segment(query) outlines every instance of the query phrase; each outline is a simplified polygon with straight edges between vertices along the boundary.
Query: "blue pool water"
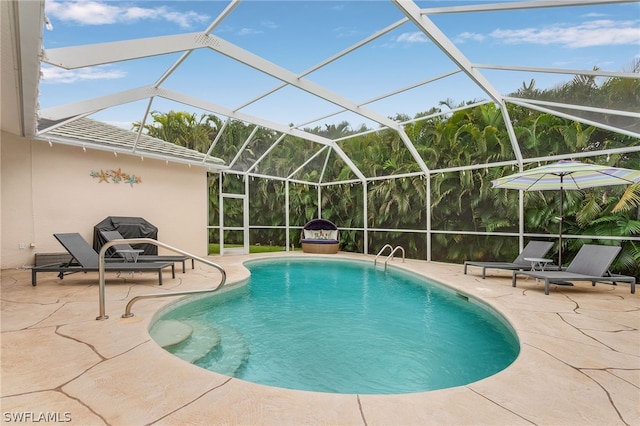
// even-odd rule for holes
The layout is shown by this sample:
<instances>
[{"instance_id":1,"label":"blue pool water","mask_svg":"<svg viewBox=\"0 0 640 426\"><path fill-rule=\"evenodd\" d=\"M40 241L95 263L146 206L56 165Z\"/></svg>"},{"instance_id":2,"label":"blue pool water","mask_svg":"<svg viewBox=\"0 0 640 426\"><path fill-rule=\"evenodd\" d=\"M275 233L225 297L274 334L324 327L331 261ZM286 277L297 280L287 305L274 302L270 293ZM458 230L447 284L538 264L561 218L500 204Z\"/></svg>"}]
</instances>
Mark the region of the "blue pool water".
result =
<instances>
[{"instance_id":1,"label":"blue pool water","mask_svg":"<svg viewBox=\"0 0 640 426\"><path fill-rule=\"evenodd\" d=\"M387 394L407 393L445 388L467 384L497 373L513 362L519 353L518 340L508 326L486 308L439 286L430 284L420 277L390 268L386 271L367 262L319 259L268 260L249 263L251 277L248 285L183 304L162 316L162 320L177 320L191 325L194 329L190 341L169 349L178 354L189 353L194 364L248 381L285 388L336 393ZM207 341L214 341L212 348L207 347Z\"/></svg>"}]
</instances>

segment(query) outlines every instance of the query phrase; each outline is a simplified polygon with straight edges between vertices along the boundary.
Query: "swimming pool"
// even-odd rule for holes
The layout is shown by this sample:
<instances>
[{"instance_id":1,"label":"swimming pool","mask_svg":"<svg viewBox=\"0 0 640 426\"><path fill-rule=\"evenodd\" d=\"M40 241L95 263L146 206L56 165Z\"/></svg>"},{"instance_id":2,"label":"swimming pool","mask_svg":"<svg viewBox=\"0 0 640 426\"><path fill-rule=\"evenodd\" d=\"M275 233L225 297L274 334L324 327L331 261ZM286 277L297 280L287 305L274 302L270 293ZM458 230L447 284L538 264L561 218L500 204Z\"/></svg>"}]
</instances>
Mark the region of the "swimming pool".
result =
<instances>
[{"instance_id":1,"label":"swimming pool","mask_svg":"<svg viewBox=\"0 0 640 426\"><path fill-rule=\"evenodd\" d=\"M512 363L520 352L517 338L505 321L485 306L447 289L427 282L421 277L392 268L386 271L368 262L306 258L258 260L246 264L252 275L247 285L193 301L180 303L153 325L151 332L157 340L163 324L185 325L184 339L164 346L176 355L202 367L248 381L285 388L335 393L390 394L417 392L464 385L497 373Z\"/></svg>"}]
</instances>

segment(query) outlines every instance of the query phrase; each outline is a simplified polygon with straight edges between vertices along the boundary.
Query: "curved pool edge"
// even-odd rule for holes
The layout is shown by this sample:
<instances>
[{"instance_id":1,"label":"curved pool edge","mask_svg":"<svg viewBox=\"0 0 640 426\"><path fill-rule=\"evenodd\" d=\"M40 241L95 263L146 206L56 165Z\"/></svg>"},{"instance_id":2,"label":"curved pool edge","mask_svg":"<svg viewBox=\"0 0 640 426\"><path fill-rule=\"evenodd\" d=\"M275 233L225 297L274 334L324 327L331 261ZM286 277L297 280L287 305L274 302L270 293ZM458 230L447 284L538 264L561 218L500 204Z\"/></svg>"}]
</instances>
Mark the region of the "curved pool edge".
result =
<instances>
[{"instance_id":1,"label":"curved pool edge","mask_svg":"<svg viewBox=\"0 0 640 426\"><path fill-rule=\"evenodd\" d=\"M263 385L225 376L205 370L177 358L156 346L160 350L181 364L185 364L225 382L224 387L237 386L242 393L247 392L253 396L290 400L302 400L300 407L307 406L311 400L321 408L326 400L333 408L336 403L340 406L357 397L358 412L355 416L351 406L345 413L338 409L336 418L353 418L355 422L347 424L361 424L366 403L370 404L365 411L374 412L383 424L443 424L463 422L469 424L518 424L526 418L546 417L549 404L558 404L558 398L553 396L564 386L554 386L559 374L532 376L531 371L539 373L547 367L548 362L536 363L536 357L550 357L549 362L559 361L546 349L538 351L530 333L525 331L531 323L522 316L523 311L513 308L507 300L513 295L529 297L527 290L511 287L511 273L499 273L495 276L482 279L478 276L462 274L462 265L407 259L403 262L395 261L388 266L405 270L428 278L445 287L473 298L490 307L512 328L520 346L520 351L514 362L503 370L491 376L466 385L430 391L395 395L377 395L339 394L294 390ZM217 257L218 261L230 261L234 267L240 267L245 274L250 274L245 264L272 259L285 259L293 257L339 259L373 262L375 256L341 252L337 254L308 254L297 252L271 253ZM536 414L528 413L530 417L515 414L519 411L507 408L509 400L513 398L513 388L518 388L524 383L531 383L532 379L544 390L537 401L526 400L525 407L534 406ZM581 391L570 381L561 396L575 397L575 403L568 408L567 419L581 419L585 410L592 411L595 401L589 404L580 397ZM228 274L227 286L235 286L247 283L248 275L235 279ZM566 306L560 311L573 311L576 303L569 296L561 302ZM585 385L581 377L576 377L573 366L563 373L578 381L580 387ZM450 404L454 401L465 401L464 407L458 405L451 410L442 410L442 404ZM595 418L606 418L616 412L618 408L608 407L607 413L594 413ZM545 303L546 297L543 293L530 293L541 303ZM486 395L497 392L501 396L495 400ZM327 423L345 423L334 419ZM538 312L540 308L533 306L533 312ZM320 409L318 413L325 415L324 409ZM439 413L432 411L436 406ZM425 410L425 405L433 409Z\"/></svg>"},{"instance_id":2,"label":"curved pool edge","mask_svg":"<svg viewBox=\"0 0 640 426\"><path fill-rule=\"evenodd\" d=\"M491 317L495 319L504 329L506 333L510 334L516 349L513 359L488 376L478 378L466 383L431 389L403 391L395 393L375 392L330 392L339 394L380 395L399 395L411 393L419 393L470 385L500 373L508 368L517 360L521 350L521 344L520 339L513 325L504 314L490 303L466 292L428 277L423 273L414 271L409 268L403 268L404 262L383 268L397 274L405 275L411 279L415 280L428 288L432 286L443 292L460 299L487 313ZM242 264L248 271L250 275L253 268L287 261L313 262L319 264L325 261L334 263L357 264L369 267L375 267L374 262L370 257L320 256L314 253L301 256L274 255L266 257L255 257L244 260ZM156 313L149 324L150 333L155 325L173 311L186 305L230 291L247 284L250 280L246 278L239 282L235 282L214 293L208 293L195 296L184 297L165 306ZM304 390L323 393L322 390L305 389L292 386L282 386L291 390ZM248 379L239 377L237 378L253 382ZM269 386L280 387L274 383ZM257 384L269 385L258 381ZM168 328L170 334L173 328ZM216 372L215 368L210 370ZM378 268L383 269L379 264Z\"/></svg>"},{"instance_id":3,"label":"curved pool edge","mask_svg":"<svg viewBox=\"0 0 640 426\"><path fill-rule=\"evenodd\" d=\"M170 302L166 299L140 302L132 319L119 319L128 296L150 291L165 291L172 288L202 288L206 283L197 272L190 271L174 283L165 280L165 289L152 285L107 286L107 309L112 319L95 322L96 296L95 286L77 286L76 282L87 282L84 276L69 276L62 282L52 278L31 289L29 271L3 271L2 411L70 411L76 424L185 424L189 423L254 424L625 424L640 424L640 412L636 402L640 396L639 363L640 297L629 294L627 286L579 286L566 291L559 287L546 297L540 284L530 281L511 288L511 274L498 273L485 279L462 273L462 265L407 260L405 266L440 282L482 298L507 317L521 340L521 353L514 363L502 372L467 386L413 394L368 396L313 393L262 386L202 370L167 353L150 339L147 326L156 312ZM242 280L242 261L269 255L211 257L228 271L230 284ZM373 256L339 254L343 256L369 259ZM14 307L12 300L19 300L19 310Z\"/></svg>"},{"instance_id":4,"label":"curved pool edge","mask_svg":"<svg viewBox=\"0 0 640 426\"><path fill-rule=\"evenodd\" d=\"M533 418L546 418L548 413L557 422L556 414L549 413L549 404L554 405L568 396L569 405L560 417L574 420L582 419L585 411L593 412L593 417L604 419L616 412L617 408L609 406L605 412L592 410L596 400L589 403L581 397L582 387L586 385L581 374L576 374L574 367L566 365L547 348L539 348L537 341L538 325L534 333L530 333L531 321L523 313L532 312L536 323L539 316L548 317L543 305L550 303L555 307L561 305L560 312L574 312L575 303L570 294L560 300L549 301L543 293L511 287L511 273L499 273L495 276L484 279L477 276L463 274L461 265L406 259L405 262L395 261L388 266L424 276L453 291L462 293L488 306L503 318L513 331L520 345L520 352L513 363L501 371L491 376L463 386L430 391L395 395L376 395L336 394L285 389L248 382L233 378L226 385L236 384L242 389L258 392L264 396L297 400L301 398L307 405L311 399L314 404L324 405L319 401L331 400L331 405L341 405L357 397L358 413L354 416L349 408L347 417L359 418L354 423L360 424L362 418L375 413L376 421L386 424L447 424L463 422L469 424L512 424L527 423ZM293 257L339 259L372 262L375 256L340 252L336 254L308 254L292 252L288 254L270 253L238 256L230 260L249 274L246 263L280 258L285 259ZM530 296L536 302L526 310L512 306L510 299ZM527 415L516 414L520 410L508 407L514 398L514 389L521 388L523 384L529 384L520 391L525 401L516 402L514 406L526 409ZM451 410L443 410L442 404L451 404L455 401L465 401L464 405L455 403ZM555 385L559 377L572 380ZM241 280L229 279L229 285L237 285ZM555 327L551 327L552 340L556 340ZM531 388L545 389L541 392L529 393ZM539 357L549 358L542 362L537 361ZM345 423L332 419L329 423ZM225 377L213 372L206 371L219 377ZM552 315L557 319L558 314L555 310ZM548 421L532 420L536 423ZM546 369L550 374L542 374ZM438 413L432 411L436 406ZM343 419L344 413L338 416Z\"/></svg>"}]
</instances>

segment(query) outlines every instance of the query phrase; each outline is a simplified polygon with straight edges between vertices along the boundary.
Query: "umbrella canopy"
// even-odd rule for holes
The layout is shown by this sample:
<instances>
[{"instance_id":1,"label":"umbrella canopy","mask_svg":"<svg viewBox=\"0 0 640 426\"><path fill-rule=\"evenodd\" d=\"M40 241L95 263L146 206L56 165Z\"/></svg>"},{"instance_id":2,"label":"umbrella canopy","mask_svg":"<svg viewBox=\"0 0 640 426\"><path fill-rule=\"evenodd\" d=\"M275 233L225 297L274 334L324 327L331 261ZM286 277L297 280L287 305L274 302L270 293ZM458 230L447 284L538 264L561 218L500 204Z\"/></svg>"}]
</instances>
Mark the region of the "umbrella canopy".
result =
<instances>
[{"instance_id":1,"label":"umbrella canopy","mask_svg":"<svg viewBox=\"0 0 640 426\"><path fill-rule=\"evenodd\" d=\"M631 184L640 182L640 170L636 170L589 164L568 160L563 160L518 173L503 177L492 181L493 187L530 191L561 190L558 259L558 263L561 267L563 205L565 190L577 190L595 187Z\"/></svg>"}]
</instances>

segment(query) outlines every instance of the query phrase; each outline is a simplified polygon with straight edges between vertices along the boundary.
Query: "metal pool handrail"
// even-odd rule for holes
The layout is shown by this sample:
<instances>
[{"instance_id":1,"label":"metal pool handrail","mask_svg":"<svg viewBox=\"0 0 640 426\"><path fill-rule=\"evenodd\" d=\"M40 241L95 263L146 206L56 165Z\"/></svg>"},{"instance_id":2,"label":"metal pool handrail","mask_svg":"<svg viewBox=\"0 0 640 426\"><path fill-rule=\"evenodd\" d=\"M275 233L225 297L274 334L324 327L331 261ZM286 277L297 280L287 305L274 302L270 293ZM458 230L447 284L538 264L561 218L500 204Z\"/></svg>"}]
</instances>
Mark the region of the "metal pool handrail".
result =
<instances>
[{"instance_id":1,"label":"metal pool handrail","mask_svg":"<svg viewBox=\"0 0 640 426\"><path fill-rule=\"evenodd\" d=\"M376 265L378 257L388 248L393 252L393 248L392 245L388 244L385 244L375 257L374 260L374 266Z\"/></svg>"},{"instance_id":2,"label":"metal pool handrail","mask_svg":"<svg viewBox=\"0 0 640 426\"><path fill-rule=\"evenodd\" d=\"M387 257L384 264L385 266L385 271L387 267L387 264L390 259L393 260L395 252L399 250L402 252L402 261L404 264L405 258L405 251L403 247L401 246L396 246L392 251Z\"/></svg>"},{"instance_id":3,"label":"metal pool handrail","mask_svg":"<svg viewBox=\"0 0 640 426\"><path fill-rule=\"evenodd\" d=\"M116 244L143 243L151 244L162 247L191 258L195 260L215 268L221 273L221 281L216 287L207 289L175 292L154 294L146 294L133 297L126 305L125 313L121 316L124 318L132 317L131 308L136 301L144 299L176 296L214 292L223 286L226 281L226 271L219 265L213 262L151 238L136 238L132 239L117 239L106 242L102 247L99 253L99 300L100 314L95 320L104 320L109 319L105 312L105 254L108 248Z\"/></svg>"},{"instance_id":4,"label":"metal pool handrail","mask_svg":"<svg viewBox=\"0 0 640 426\"><path fill-rule=\"evenodd\" d=\"M385 244L380 251L379 251L374 260L374 266L376 265L378 257L388 248L391 249L391 253L386 257L384 265L386 271L387 267L387 263L390 259L392 260L396 251L400 250L402 253L402 260L404 263L405 259L405 251L403 247L401 246L397 246L394 248L389 244Z\"/></svg>"}]
</instances>

